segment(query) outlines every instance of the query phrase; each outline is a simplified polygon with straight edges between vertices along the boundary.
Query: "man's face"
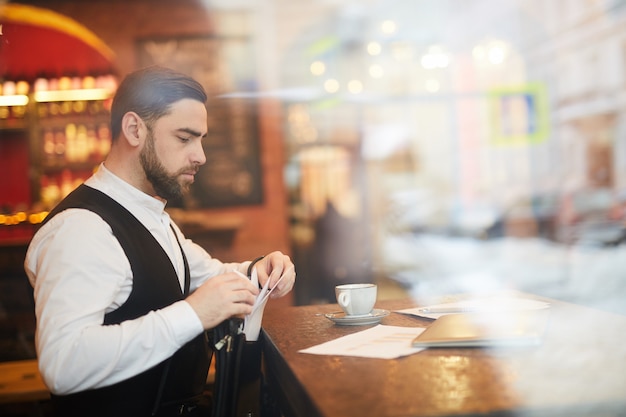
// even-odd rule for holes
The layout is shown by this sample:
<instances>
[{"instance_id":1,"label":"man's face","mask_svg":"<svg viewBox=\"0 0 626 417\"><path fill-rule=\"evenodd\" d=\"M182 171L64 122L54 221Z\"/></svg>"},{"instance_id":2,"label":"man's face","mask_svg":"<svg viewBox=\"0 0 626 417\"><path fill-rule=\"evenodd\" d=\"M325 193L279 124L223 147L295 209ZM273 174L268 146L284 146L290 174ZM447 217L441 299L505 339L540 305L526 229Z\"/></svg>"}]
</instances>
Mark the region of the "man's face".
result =
<instances>
[{"instance_id":1,"label":"man's face","mask_svg":"<svg viewBox=\"0 0 626 417\"><path fill-rule=\"evenodd\" d=\"M140 161L146 176L156 195L167 200L180 198L193 182L199 167L206 162L201 140L206 135L207 123L206 109L202 103L189 99L184 99L172 104L170 113L162 117L148 127L148 134L140 154Z\"/></svg>"}]
</instances>

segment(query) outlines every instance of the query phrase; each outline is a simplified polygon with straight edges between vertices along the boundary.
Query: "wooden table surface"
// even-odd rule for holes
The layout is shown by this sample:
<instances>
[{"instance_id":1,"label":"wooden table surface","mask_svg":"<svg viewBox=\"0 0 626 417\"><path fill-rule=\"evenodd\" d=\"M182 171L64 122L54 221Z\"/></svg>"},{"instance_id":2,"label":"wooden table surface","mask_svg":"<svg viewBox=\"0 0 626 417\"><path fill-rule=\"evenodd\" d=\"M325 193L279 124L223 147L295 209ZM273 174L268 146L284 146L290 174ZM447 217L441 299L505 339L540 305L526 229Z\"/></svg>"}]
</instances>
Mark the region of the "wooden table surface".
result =
<instances>
[{"instance_id":1,"label":"wooden table surface","mask_svg":"<svg viewBox=\"0 0 626 417\"><path fill-rule=\"evenodd\" d=\"M285 416L327 417L374 416L456 416L494 413L519 416L613 416L626 414L626 317L571 304L551 301L549 323L541 346L491 349L479 348L431 348L406 357L391 360L305 354L297 351L365 329L371 326L338 326L322 315L340 310L336 304L293 307L266 310L263 320L264 366L269 385ZM410 300L390 300L377 303L376 308L390 309L391 313L380 324L413 327L427 327L431 320L395 313L394 310L416 306Z\"/></svg>"},{"instance_id":2,"label":"wooden table surface","mask_svg":"<svg viewBox=\"0 0 626 417\"><path fill-rule=\"evenodd\" d=\"M0 404L37 401L49 399L50 394L43 381L39 372L36 360L22 360L20 361L0 362Z\"/></svg>"}]
</instances>

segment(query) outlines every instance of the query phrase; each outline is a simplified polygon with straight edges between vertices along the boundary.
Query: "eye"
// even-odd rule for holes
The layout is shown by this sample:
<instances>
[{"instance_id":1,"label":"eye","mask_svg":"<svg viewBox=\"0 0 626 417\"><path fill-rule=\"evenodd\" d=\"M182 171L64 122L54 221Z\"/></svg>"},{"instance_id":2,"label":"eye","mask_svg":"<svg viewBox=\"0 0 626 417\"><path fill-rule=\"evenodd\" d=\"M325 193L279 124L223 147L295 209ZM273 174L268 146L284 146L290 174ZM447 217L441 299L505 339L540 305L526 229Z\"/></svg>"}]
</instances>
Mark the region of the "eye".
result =
<instances>
[{"instance_id":1,"label":"eye","mask_svg":"<svg viewBox=\"0 0 626 417\"><path fill-rule=\"evenodd\" d=\"M191 137L185 136L178 136L178 139L183 143L187 143L191 141L192 139Z\"/></svg>"}]
</instances>

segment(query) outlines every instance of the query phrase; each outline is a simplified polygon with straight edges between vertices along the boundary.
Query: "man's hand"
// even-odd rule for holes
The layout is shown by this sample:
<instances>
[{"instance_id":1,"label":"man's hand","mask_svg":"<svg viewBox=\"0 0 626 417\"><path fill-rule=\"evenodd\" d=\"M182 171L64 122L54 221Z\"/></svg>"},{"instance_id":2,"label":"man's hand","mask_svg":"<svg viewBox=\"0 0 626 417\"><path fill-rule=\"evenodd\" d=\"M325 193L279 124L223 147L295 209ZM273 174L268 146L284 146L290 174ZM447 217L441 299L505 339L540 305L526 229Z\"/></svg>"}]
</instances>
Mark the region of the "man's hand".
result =
<instances>
[{"instance_id":1,"label":"man's hand","mask_svg":"<svg viewBox=\"0 0 626 417\"><path fill-rule=\"evenodd\" d=\"M213 328L228 318L235 316L243 317L252 312L252 307L260 290L252 284L248 279L234 272L231 272L210 278L190 295L186 299L200 319L205 330Z\"/></svg>"},{"instance_id":2,"label":"man's hand","mask_svg":"<svg viewBox=\"0 0 626 417\"><path fill-rule=\"evenodd\" d=\"M275 251L266 256L254 265L257 271L259 283L263 287L268 280L270 283L269 288L274 288L270 297L275 298L282 297L291 291L295 283L296 274L294 265L288 256L279 251ZM273 287L281 279L276 288Z\"/></svg>"}]
</instances>

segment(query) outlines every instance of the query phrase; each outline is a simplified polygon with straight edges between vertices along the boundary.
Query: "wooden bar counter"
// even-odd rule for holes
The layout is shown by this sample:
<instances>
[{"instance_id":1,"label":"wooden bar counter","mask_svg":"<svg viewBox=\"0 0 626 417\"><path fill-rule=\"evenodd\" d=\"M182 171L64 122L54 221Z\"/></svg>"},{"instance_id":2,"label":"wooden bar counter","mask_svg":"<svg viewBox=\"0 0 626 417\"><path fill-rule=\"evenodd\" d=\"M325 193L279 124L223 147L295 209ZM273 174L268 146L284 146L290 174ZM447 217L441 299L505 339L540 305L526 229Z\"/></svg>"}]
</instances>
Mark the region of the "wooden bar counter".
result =
<instances>
[{"instance_id":1,"label":"wooden bar counter","mask_svg":"<svg viewBox=\"0 0 626 417\"><path fill-rule=\"evenodd\" d=\"M22 361L0 362L0 404L24 402L32 402L45 400L49 399L50 393L44 384L38 369L36 360L20 360Z\"/></svg>"},{"instance_id":2,"label":"wooden bar counter","mask_svg":"<svg viewBox=\"0 0 626 417\"><path fill-rule=\"evenodd\" d=\"M491 415L540 416L626 416L626 317L576 305L547 300L551 302L549 323L541 346L490 349L480 348L431 348L406 357L389 360L341 356L322 356L302 353L298 351L345 335L364 330L371 326L338 326L323 315L340 310L336 304L267 309L263 318L264 370L272 396L276 399L284 416L328 417L447 416ZM376 307L392 311L380 324L413 327L426 327L433 321L393 312L397 310L416 306L409 300L389 300L377 303Z\"/></svg>"}]
</instances>

